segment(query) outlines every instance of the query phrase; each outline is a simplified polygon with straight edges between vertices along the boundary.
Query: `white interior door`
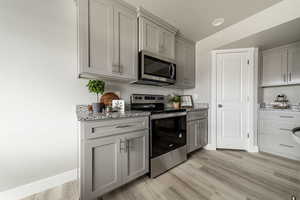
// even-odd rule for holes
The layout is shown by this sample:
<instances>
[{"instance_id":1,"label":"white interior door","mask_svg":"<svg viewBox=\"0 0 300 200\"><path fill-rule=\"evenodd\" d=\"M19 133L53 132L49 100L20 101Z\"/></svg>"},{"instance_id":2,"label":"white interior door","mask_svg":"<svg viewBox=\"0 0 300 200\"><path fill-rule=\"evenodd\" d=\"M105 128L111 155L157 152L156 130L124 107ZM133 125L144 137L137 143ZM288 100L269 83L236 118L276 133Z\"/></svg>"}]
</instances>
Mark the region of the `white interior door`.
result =
<instances>
[{"instance_id":1,"label":"white interior door","mask_svg":"<svg viewBox=\"0 0 300 200\"><path fill-rule=\"evenodd\" d=\"M217 130L217 148L238 149L246 149L247 139L247 102L247 82L248 52L246 51L217 54L217 86Z\"/></svg>"}]
</instances>

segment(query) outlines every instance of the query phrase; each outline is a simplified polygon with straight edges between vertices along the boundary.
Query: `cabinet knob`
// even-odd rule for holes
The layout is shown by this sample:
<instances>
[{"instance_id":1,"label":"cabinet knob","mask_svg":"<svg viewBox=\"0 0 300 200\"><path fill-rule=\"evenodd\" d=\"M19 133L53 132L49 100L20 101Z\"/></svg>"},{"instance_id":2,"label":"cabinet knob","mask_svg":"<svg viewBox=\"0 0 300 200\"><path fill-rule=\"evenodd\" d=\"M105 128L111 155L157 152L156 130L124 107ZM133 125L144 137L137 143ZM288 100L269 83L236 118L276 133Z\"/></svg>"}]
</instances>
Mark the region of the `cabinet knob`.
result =
<instances>
[{"instance_id":1,"label":"cabinet knob","mask_svg":"<svg viewBox=\"0 0 300 200\"><path fill-rule=\"evenodd\" d=\"M224 106L222 104L218 104L218 107L221 108Z\"/></svg>"}]
</instances>

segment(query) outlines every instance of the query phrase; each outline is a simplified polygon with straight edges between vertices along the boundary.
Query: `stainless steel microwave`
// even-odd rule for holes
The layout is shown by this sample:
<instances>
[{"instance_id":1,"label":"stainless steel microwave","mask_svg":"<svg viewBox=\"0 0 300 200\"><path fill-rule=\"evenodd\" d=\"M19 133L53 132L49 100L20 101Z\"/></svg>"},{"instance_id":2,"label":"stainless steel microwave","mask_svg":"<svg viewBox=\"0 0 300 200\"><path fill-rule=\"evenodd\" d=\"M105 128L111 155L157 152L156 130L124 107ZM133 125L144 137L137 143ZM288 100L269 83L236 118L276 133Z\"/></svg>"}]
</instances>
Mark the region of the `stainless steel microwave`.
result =
<instances>
[{"instance_id":1,"label":"stainless steel microwave","mask_svg":"<svg viewBox=\"0 0 300 200\"><path fill-rule=\"evenodd\" d=\"M138 79L137 84L157 85L162 86L175 84L176 82L176 65L175 61L170 59L164 58L149 52L145 51L141 51L139 54L139 60Z\"/></svg>"}]
</instances>

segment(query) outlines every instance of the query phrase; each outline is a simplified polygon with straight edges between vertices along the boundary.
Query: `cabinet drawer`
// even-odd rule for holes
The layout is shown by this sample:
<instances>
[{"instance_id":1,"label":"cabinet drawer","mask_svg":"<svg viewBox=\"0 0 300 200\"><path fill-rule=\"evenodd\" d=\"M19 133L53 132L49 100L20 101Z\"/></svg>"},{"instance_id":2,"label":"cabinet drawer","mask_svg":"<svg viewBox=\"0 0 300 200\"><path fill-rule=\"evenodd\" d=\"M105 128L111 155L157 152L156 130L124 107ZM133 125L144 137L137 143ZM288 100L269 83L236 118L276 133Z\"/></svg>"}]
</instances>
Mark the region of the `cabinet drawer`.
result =
<instances>
[{"instance_id":1,"label":"cabinet drawer","mask_svg":"<svg viewBox=\"0 0 300 200\"><path fill-rule=\"evenodd\" d=\"M278 134L276 135L272 134L262 134L261 136L260 134L259 142L260 148L262 151L266 151L272 153L279 154L283 156L295 158L300 159L300 144L297 143L294 139L291 134Z\"/></svg>"},{"instance_id":2,"label":"cabinet drawer","mask_svg":"<svg viewBox=\"0 0 300 200\"><path fill-rule=\"evenodd\" d=\"M189 121L200 119L207 118L208 116L208 111L206 110L203 110L199 111L194 111L188 112L187 119Z\"/></svg>"},{"instance_id":3,"label":"cabinet drawer","mask_svg":"<svg viewBox=\"0 0 300 200\"><path fill-rule=\"evenodd\" d=\"M300 113L294 112L271 111L264 111L260 112L260 119L271 119L282 122L295 122L300 123Z\"/></svg>"},{"instance_id":4,"label":"cabinet drawer","mask_svg":"<svg viewBox=\"0 0 300 200\"><path fill-rule=\"evenodd\" d=\"M272 119L261 119L260 122L260 127L259 125L260 133L263 134L280 134L278 133L286 134L290 134L292 129L300 126L300 123L292 122L288 122L284 120L277 120L279 121Z\"/></svg>"},{"instance_id":5,"label":"cabinet drawer","mask_svg":"<svg viewBox=\"0 0 300 200\"><path fill-rule=\"evenodd\" d=\"M149 125L149 121L148 117L142 117L138 118L116 119L99 121L89 122L83 122L81 127L83 135L81 137L84 139L88 139L99 138L114 135L130 132L146 129L148 129Z\"/></svg>"}]
</instances>

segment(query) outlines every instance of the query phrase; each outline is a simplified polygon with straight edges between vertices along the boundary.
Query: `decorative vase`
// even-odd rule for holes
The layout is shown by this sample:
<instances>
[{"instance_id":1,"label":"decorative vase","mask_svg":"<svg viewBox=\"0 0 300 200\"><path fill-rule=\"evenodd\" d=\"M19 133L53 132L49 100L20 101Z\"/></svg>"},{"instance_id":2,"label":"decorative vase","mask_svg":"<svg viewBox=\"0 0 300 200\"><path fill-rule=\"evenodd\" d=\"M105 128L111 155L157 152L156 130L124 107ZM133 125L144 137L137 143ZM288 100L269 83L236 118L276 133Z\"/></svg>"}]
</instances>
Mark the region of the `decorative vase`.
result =
<instances>
[{"instance_id":1,"label":"decorative vase","mask_svg":"<svg viewBox=\"0 0 300 200\"><path fill-rule=\"evenodd\" d=\"M173 108L175 109L179 109L180 107L180 103L178 102L173 102Z\"/></svg>"},{"instance_id":2,"label":"decorative vase","mask_svg":"<svg viewBox=\"0 0 300 200\"><path fill-rule=\"evenodd\" d=\"M98 113L102 112L104 106L103 103L101 103L97 102L99 103L94 103L92 104L93 112Z\"/></svg>"}]
</instances>

